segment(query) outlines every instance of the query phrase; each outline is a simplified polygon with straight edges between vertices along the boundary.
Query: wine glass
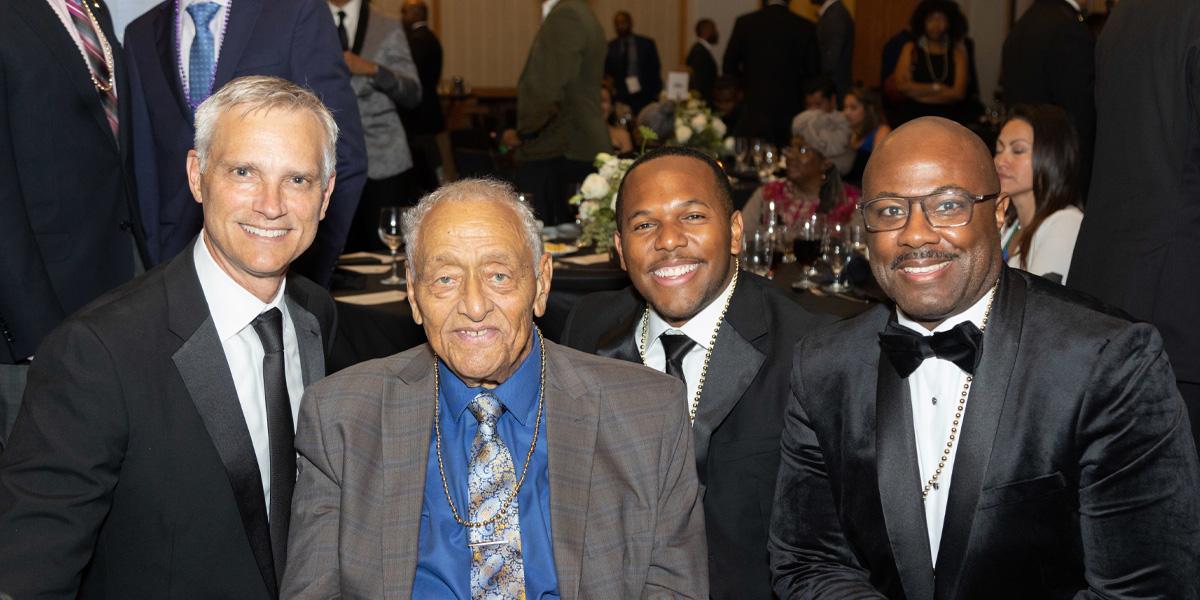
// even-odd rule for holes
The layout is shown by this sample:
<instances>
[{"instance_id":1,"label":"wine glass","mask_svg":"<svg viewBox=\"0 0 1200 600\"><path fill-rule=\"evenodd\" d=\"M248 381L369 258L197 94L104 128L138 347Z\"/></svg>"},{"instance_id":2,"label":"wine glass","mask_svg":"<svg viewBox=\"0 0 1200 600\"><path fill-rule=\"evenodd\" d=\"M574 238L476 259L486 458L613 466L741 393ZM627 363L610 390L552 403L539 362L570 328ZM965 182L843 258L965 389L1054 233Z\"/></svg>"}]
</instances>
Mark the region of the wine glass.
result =
<instances>
[{"instance_id":1,"label":"wine glass","mask_svg":"<svg viewBox=\"0 0 1200 600\"><path fill-rule=\"evenodd\" d=\"M758 146L758 152L754 155L756 171L761 182L765 183L770 181L776 168L779 154L777 149L771 143L761 142Z\"/></svg>"},{"instance_id":2,"label":"wine glass","mask_svg":"<svg viewBox=\"0 0 1200 600\"><path fill-rule=\"evenodd\" d=\"M389 206L381 209L378 233L382 241L391 250L391 275L380 282L384 285L402 285L406 283L405 279L398 274L398 262L397 253L403 242L402 222L403 218L403 208L396 206Z\"/></svg>"},{"instance_id":3,"label":"wine glass","mask_svg":"<svg viewBox=\"0 0 1200 600\"><path fill-rule=\"evenodd\" d=\"M796 261L801 266L801 279L793 284L793 288L810 289L818 286L813 279L820 274L816 268L816 262L821 253L821 244L825 235L826 223L825 215L818 213L813 214L793 224L794 234L792 245Z\"/></svg>"},{"instance_id":4,"label":"wine glass","mask_svg":"<svg viewBox=\"0 0 1200 600\"><path fill-rule=\"evenodd\" d=\"M851 290L850 285L842 281L842 275L852 252L848 229L844 224L838 223L828 227L826 236L823 242L822 255L824 262L829 265L834 277L833 282L824 289L830 292L841 293Z\"/></svg>"},{"instance_id":5,"label":"wine glass","mask_svg":"<svg viewBox=\"0 0 1200 600\"><path fill-rule=\"evenodd\" d=\"M851 248L854 253L865 259L869 259L869 252L866 244L865 229L863 225L859 223L854 223L850 225L850 236Z\"/></svg>"},{"instance_id":6,"label":"wine glass","mask_svg":"<svg viewBox=\"0 0 1200 600\"><path fill-rule=\"evenodd\" d=\"M746 241L746 268L753 273L765 277L769 277L773 256L773 242L771 234L766 227L756 229L752 235Z\"/></svg>"}]
</instances>

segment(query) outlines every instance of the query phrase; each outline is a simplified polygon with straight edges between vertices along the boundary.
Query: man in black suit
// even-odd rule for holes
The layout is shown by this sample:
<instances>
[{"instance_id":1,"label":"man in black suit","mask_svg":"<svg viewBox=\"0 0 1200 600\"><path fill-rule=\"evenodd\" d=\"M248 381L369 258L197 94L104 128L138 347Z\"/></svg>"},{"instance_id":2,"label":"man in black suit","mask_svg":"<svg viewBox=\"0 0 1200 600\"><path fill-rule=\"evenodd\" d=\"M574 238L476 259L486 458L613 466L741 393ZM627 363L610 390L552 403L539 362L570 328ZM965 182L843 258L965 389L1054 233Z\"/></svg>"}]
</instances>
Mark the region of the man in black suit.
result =
<instances>
[{"instance_id":1,"label":"man in black suit","mask_svg":"<svg viewBox=\"0 0 1200 600\"><path fill-rule=\"evenodd\" d=\"M1200 238L1196 237L1200 213L1200 65L1194 54L1200 42L1200 4L1186 0L1149 2L1126 0L1113 8L1096 52L1098 132L1091 191L1070 268L1068 284L1154 324L1161 331L1182 394L1189 408L1193 434L1200 447L1200 282Z\"/></svg>"},{"instance_id":2,"label":"man in black suit","mask_svg":"<svg viewBox=\"0 0 1200 600\"><path fill-rule=\"evenodd\" d=\"M185 176L185 159L194 139L193 112L200 102L237 76L274 75L313 89L336 116L339 127L337 172L339 184L330 206L329 217L321 223L317 239L295 269L322 285L327 285L347 237L366 177L366 157L362 123L335 27L323 0L166 0L128 25L124 38L125 54L130 64L134 165L141 214L146 230L151 264L163 263L186 249L202 226L202 212L192 199Z\"/></svg>"},{"instance_id":3,"label":"man in black suit","mask_svg":"<svg viewBox=\"0 0 1200 600\"><path fill-rule=\"evenodd\" d=\"M34 356L42 339L70 313L133 276L135 268L135 211L129 143L129 77L114 34L108 7L102 2L0 0L0 127L0 431L0 450L17 412L30 358ZM84 39L95 52L84 50Z\"/></svg>"},{"instance_id":4,"label":"man in black suit","mask_svg":"<svg viewBox=\"0 0 1200 600\"><path fill-rule=\"evenodd\" d=\"M812 4L819 6L819 17L817 25L817 33L823 71L830 76L835 85L839 103L853 84L851 73L854 42L855 25L849 11L841 0L811 0Z\"/></svg>"},{"instance_id":5,"label":"man in black suit","mask_svg":"<svg viewBox=\"0 0 1200 600\"><path fill-rule=\"evenodd\" d=\"M665 147L643 156L627 172L618 195L616 247L634 287L587 296L571 311L562 342L580 350L640 363L683 379L687 385L698 474L702 486L709 554L710 592L713 598L771 598L766 539L778 461L779 435L787 395L791 348L797 339L828 319L811 315L763 279L737 268L743 232L741 214L734 210L728 180L710 156L689 148Z\"/></svg>"},{"instance_id":6,"label":"man in black suit","mask_svg":"<svg viewBox=\"0 0 1200 600\"><path fill-rule=\"evenodd\" d=\"M1015 24L1005 40L1002 53L1001 85L1005 103L1009 105L1046 103L1061 107L1071 114L1079 134L1084 177L1090 173L1096 114L1093 94L1095 77L1094 39L1083 18L1089 0L1035 0Z\"/></svg>"},{"instance_id":7,"label":"man in black suit","mask_svg":"<svg viewBox=\"0 0 1200 600\"><path fill-rule=\"evenodd\" d=\"M436 171L441 164L438 136L446 130L438 89L443 67L443 50L437 35L428 27L428 8L423 0L406 0L401 10L401 18L418 73L422 91L420 103L415 108L401 111L401 117L413 156L414 167L421 185L426 193L437 188L439 180Z\"/></svg>"},{"instance_id":8,"label":"man in black suit","mask_svg":"<svg viewBox=\"0 0 1200 600\"><path fill-rule=\"evenodd\" d=\"M882 305L802 340L796 347L770 543L775 589L781 598L897 598L920 599L1146 597L1194 600L1200 593L1200 472L1184 409L1159 335L1151 325L1131 322L1087 298L1001 263L999 236L1009 198L1002 195L989 150L975 134L949 120L927 117L898 128L874 151L864 177L863 215L872 273L897 308Z\"/></svg>"},{"instance_id":9,"label":"man in black suit","mask_svg":"<svg viewBox=\"0 0 1200 600\"><path fill-rule=\"evenodd\" d=\"M718 30L715 24L711 19L703 18L696 23L695 30L697 40L690 49L686 59L686 63L690 71L689 88L697 91L710 106L713 100L713 89L718 76L718 66L715 51L715 45L719 40Z\"/></svg>"},{"instance_id":10,"label":"man in black suit","mask_svg":"<svg viewBox=\"0 0 1200 600\"><path fill-rule=\"evenodd\" d=\"M820 61L815 26L809 21L790 11L784 0L766 0L763 9L737 17L723 57L723 73L740 78L745 92L745 115L735 135L765 138L778 145L786 145L790 140L790 126L792 118L804 109L803 84L810 78L820 73Z\"/></svg>"},{"instance_id":11,"label":"man in black suit","mask_svg":"<svg viewBox=\"0 0 1200 600\"><path fill-rule=\"evenodd\" d=\"M324 290L287 269L312 242L333 190L336 123L314 94L276 77L237 78L197 109L198 145L188 155L188 185L205 212L202 232L183 254L90 304L49 335L31 367L25 402L8 448L0 456L0 596L18 598L275 598L284 569L292 490L296 476L293 422L304 388L322 377L334 319L333 302Z\"/></svg>"},{"instance_id":12,"label":"man in black suit","mask_svg":"<svg viewBox=\"0 0 1200 600\"><path fill-rule=\"evenodd\" d=\"M609 42L604 67L604 74L612 78L616 91L616 100L630 106L634 115L648 104L657 100L663 88L660 59L654 39L632 33L632 18L628 11L617 11L614 17L614 29L617 37Z\"/></svg>"}]
</instances>

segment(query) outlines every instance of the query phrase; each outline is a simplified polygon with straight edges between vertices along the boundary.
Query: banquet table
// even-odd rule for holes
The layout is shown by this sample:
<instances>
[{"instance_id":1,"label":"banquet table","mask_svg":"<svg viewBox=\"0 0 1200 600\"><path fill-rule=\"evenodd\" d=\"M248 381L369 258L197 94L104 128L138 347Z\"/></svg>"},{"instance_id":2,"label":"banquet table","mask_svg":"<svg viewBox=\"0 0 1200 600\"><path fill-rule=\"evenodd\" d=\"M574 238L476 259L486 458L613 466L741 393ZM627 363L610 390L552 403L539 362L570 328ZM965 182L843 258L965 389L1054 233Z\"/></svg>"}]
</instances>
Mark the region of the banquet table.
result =
<instances>
[{"instance_id":1,"label":"banquet table","mask_svg":"<svg viewBox=\"0 0 1200 600\"><path fill-rule=\"evenodd\" d=\"M380 283L387 274L378 259L373 261L359 256L347 262L370 263L340 266L334 281L333 293L338 308L338 326L327 370L332 373L362 361L388 356L423 343L426 339L422 328L414 322L404 286L388 286ZM563 331L568 314L577 301L585 295L594 292L621 289L631 284L627 274L616 264L603 257L586 255L556 258L546 313L535 321L547 339L558 341ZM859 314L882 298L863 259L851 261L847 268L847 277L855 287L855 292L838 294L822 291L796 291L790 284L799 279L799 268L793 264L781 265L774 274L773 283L809 312L829 314L844 318Z\"/></svg>"}]
</instances>

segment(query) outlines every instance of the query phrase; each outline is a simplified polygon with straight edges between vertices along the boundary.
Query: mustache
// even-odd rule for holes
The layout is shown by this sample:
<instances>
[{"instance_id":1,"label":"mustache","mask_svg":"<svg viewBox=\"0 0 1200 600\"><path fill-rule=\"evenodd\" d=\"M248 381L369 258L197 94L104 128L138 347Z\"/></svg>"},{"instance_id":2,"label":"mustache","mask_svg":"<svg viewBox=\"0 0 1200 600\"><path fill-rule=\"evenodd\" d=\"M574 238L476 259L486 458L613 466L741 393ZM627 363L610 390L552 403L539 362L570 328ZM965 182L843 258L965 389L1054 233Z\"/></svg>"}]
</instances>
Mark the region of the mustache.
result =
<instances>
[{"instance_id":1,"label":"mustache","mask_svg":"<svg viewBox=\"0 0 1200 600\"><path fill-rule=\"evenodd\" d=\"M897 270L903 262L910 260L939 259L942 260L957 260L960 254L949 252L945 252L936 250L926 249L899 255L890 262L890 270Z\"/></svg>"}]
</instances>

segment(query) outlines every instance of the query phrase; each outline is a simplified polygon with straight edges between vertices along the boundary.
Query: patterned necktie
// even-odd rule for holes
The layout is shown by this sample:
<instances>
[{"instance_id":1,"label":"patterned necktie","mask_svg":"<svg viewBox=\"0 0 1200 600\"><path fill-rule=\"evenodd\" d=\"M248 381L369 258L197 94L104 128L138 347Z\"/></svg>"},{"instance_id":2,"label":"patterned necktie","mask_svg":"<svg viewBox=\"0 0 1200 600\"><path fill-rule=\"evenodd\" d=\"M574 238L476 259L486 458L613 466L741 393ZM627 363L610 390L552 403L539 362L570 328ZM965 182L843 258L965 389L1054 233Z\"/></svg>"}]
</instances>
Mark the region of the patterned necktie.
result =
<instances>
[{"instance_id":1,"label":"patterned necktie","mask_svg":"<svg viewBox=\"0 0 1200 600\"><path fill-rule=\"evenodd\" d=\"M683 334L666 333L660 337L666 357L665 370L667 374L675 377L687 383L683 370L682 364L684 357L697 345L691 338Z\"/></svg>"},{"instance_id":2,"label":"patterned necktie","mask_svg":"<svg viewBox=\"0 0 1200 600\"><path fill-rule=\"evenodd\" d=\"M210 22L221 6L214 2L196 2L186 8L195 25L195 36L189 51L188 92L190 104L195 108L210 95L215 57L215 43L213 34L209 27Z\"/></svg>"},{"instance_id":3,"label":"patterned necktie","mask_svg":"<svg viewBox=\"0 0 1200 600\"><path fill-rule=\"evenodd\" d=\"M81 5L80 0L66 0L65 3L72 21L78 32L89 70L95 80L103 84L112 81L113 83L107 91L99 90L102 105L106 118L115 138L118 138L119 126L117 111L117 100L115 78L110 71L106 62L104 48L108 46L107 40L95 25L86 8Z\"/></svg>"},{"instance_id":4,"label":"patterned necktie","mask_svg":"<svg viewBox=\"0 0 1200 600\"><path fill-rule=\"evenodd\" d=\"M290 508L296 477L296 465L294 445L294 428L290 402L285 378L282 326L282 314L279 308L272 308L254 319L252 325L264 348L263 369L264 397L266 406L270 463L270 489L269 524L272 553L277 577L281 577L284 571L290 516Z\"/></svg>"},{"instance_id":5,"label":"patterned necktie","mask_svg":"<svg viewBox=\"0 0 1200 600\"><path fill-rule=\"evenodd\" d=\"M350 50L348 32L345 25L346 13L340 9L337 13L338 21L337 26L337 30L342 50L345 51Z\"/></svg>"},{"instance_id":6,"label":"patterned necktie","mask_svg":"<svg viewBox=\"0 0 1200 600\"><path fill-rule=\"evenodd\" d=\"M496 423L504 407L492 392L483 391L468 404L468 409L480 423L472 445L468 464L469 520L477 522L485 521L493 517L516 488L516 478L512 456L497 432ZM477 600L512 600L525 598L524 573L517 498L513 497L512 501L498 519L485 526L468 528L468 539L472 553L471 580L472 599Z\"/></svg>"}]
</instances>

